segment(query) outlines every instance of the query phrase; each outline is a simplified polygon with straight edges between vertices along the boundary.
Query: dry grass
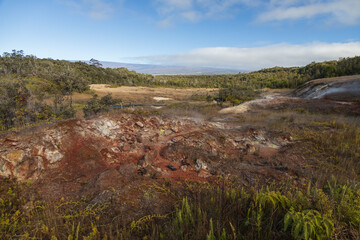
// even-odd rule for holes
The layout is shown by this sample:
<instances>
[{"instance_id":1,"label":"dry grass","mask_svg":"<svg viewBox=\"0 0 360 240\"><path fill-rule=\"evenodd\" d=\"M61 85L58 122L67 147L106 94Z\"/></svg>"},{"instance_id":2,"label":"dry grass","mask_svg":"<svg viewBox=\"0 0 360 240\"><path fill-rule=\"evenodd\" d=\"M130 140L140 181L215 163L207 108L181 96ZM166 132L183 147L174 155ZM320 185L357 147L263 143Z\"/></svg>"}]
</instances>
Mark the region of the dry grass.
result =
<instances>
[{"instance_id":1,"label":"dry grass","mask_svg":"<svg viewBox=\"0 0 360 240\"><path fill-rule=\"evenodd\" d=\"M170 98L177 101L181 101L188 100L191 96L195 94L204 95L216 92L217 89L191 88L192 89L176 88L159 88L141 87L137 87L123 86L114 88L104 84L93 84L89 86L93 91L101 97L111 92L113 98L123 100L124 102L141 103L150 103L157 102L152 98L159 97ZM73 99L76 102L83 102L89 100L92 96L89 94L80 94L76 93L78 94L74 94Z\"/></svg>"},{"instance_id":2,"label":"dry grass","mask_svg":"<svg viewBox=\"0 0 360 240\"><path fill-rule=\"evenodd\" d=\"M355 117L339 115L311 114L305 111L296 110L298 111L264 111L256 113L249 113L236 116L236 121L240 122L244 125L255 127L266 128L270 130L279 130L287 133L295 138L299 152L306 160L313 172L311 177L313 181L321 183L328 181L330 175L334 175L339 180L359 180L360 168L360 124L359 117Z\"/></svg>"}]
</instances>

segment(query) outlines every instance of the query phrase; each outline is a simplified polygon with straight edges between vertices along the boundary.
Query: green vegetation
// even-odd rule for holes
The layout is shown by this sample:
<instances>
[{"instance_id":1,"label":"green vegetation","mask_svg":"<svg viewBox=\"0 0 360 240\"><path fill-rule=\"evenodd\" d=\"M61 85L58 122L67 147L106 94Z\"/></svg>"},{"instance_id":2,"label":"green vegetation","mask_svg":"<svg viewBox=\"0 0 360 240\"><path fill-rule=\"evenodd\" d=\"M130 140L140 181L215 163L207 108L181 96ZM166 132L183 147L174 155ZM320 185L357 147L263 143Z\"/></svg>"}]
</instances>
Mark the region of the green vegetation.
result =
<instances>
[{"instance_id":1,"label":"green vegetation","mask_svg":"<svg viewBox=\"0 0 360 240\"><path fill-rule=\"evenodd\" d=\"M1 94L0 105L1 116L0 123L0 130L4 130L33 124L38 121L50 121L57 119L72 117L75 112L72 105L72 93L77 92L89 92L89 84L101 83L113 86L125 85L130 86L171 87L221 88L218 96L194 96L193 99L210 101L215 100L221 103L226 102L237 104L253 99L258 95L257 89L268 88L295 88L312 79L356 74L360 74L360 57L351 58L319 63L312 63L304 67L282 68L278 67L247 73L220 75L170 75L154 76L146 74L141 74L122 68L111 69L102 67L98 60L91 59L90 64L83 62L72 62L61 60L39 59L31 55L24 55L23 51L12 50L12 53L4 53L0 58L0 90ZM17 94L14 89L20 89Z\"/></svg>"},{"instance_id":2,"label":"green vegetation","mask_svg":"<svg viewBox=\"0 0 360 240\"><path fill-rule=\"evenodd\" d=\"M20 79L27 78L31 81L36 83L34 77L46 82L54 85L64 92L82 92L89 89L89 84L100 83L135 86L136 85L147 85L154 77L150 75L141 74L122 68L113 69L107 68L102 68L94 59L95 63L88 64L84 62L71 62L63 60L39 59L34 56L24 55L23 51L19 51L13 50L13 53L4 53L0 59L0 78L6 78L11 79L16 78Z\"/></svg>"},{"instance_id":3,"label":"green vegetation","mask_svg":"<svg viewBox=\"0 0 360 240\"><path fill-rule=\"evenodd\" d=\"M217 99L215 99L219 102L230 102L234 105L243 103L244 102L252 100L259 96L259 91L245 87L241 87L235 86L233 87L223 88L219 90L219 95Z\"/></svg>"},{"instance_id":4,"label":"green vegetation","mask_svg":"<svg viewBox=\"0 0 360 240\"><path fill-rule=\"evenodd\" d=\"M360 57L356 57L318 63L312 63L304 67L294 67L288 68L276 67L248 73L244 73L223 75L166 75L154 76L146 74L141 74L122 68L102 68L100 63L94 59L89 64L82 62L72 62L61 60L43 59L39 59L34 56L25 56L23 52L14 50L12 53L4 53L0 60L0 78L27 78L31 80L35 77L56 85L65 92L82 92L88 90L88 84L101 83L115 85L140 86L187 87L214 88L227 88L235 86L242 88L252 89L271 88L295 88L310 80L321 78L360 74Z\"/></svg>"},{"instance_id":5,"label":"green vegetation","mask_svg":"<svg viewBox=\"0 0 360 240\"><path fill-rule=\"evenodd\" d=\"M308 81L320 78L324 78L360 74L360 57L341 59L337 61L330 61L318 63L314 62L304 67L292 67L290 68L276 67L248 73L231 74L223 75L163 75L155 76L156 81L164 85L180 87L189 87L224 88L236 86L243 88L253 89L270 88L296 88Z\"/></svg>"},{"instance_id":6,"label":"green vegetation","mask_svg":"<svg viewBox=\"0 0 360 240\"><path fill-rule=\"evenodd\" d=\"M117 103L119 103L119 101L114 100L111 95L112 94L108 94L104 96L100 99L98 99L98 95L97 94L93 94L93 96L84 107L83 110L85 117L89 117L90 116L95 115L101 112L107 112L109 111L109 107L116 104Z\"/></svg>"},{"instance_id":7,"label":"green vegetation","mask_svg":"<svg viewBox=\"0 0 360 240\"><path fill-rule=\"evenodd\" d=\"M359 146L360 142L360 127L357 125L334 121L316 121L312 123L298 127L292 127L291 132L296 135L298 139L304 143L304 151L313 162L314 168L316 168L328 175L329 174L336 175L338 179L353 179L359 180L360 172L360 164L359 160L360 156L360 150ZM319 178L324 176L318 175Z\"/></svg>"},{"instance_id":8,"label":"green vegetation","mask_svg":"<svg viewBox=\"0 0 360 240\"><path fill-rule=\"evenodd\" d=\"M360 230L360 188L354 184L349 183L339 184L333 179L322 187L290 187L289 184L273 185L257 190L250 187L240 187L236 181L229 181L219 180L215 183L205 184L190 182L185 182L181 194L176 195L177 203L174 209L168 209L168 214L152 214L139 217L131 221L126 222L116 221L120 213L116 202L109 202L101 204L94 204L85 198L77 201L62 199L53 203L25 200L23 192L29 188L26 184L20 184L8 179L1 179L0 194L0 239L333 239L358 238ZM174 195L171 187L159 186L159 193Z\"/></svg>"},{"instance_id":9,"label":"green vegetation","mask_svg":"<svg viewBox=\"0 0 360 240\"><path fill-rule=\"evenodd\" d=\"M209 95L200 95L196 94L190 97L192 98L189 99L196 101L206 101L208 102L215 101L221 105L225 102L229 102L233 105L240 104L244 102L252 100L260 96L260 90L251 89L246 87L234 86L232 87L221 88L215 96L215 94Z\"/></svg>"},{"instance_id":10,"label":"green vegetation","mask_svg":"<svg viewBox=\"0 0 360 240\"><path fill-rule=\"evenodd\" d=\"M73 117L75 112L72 106L71 95L63 94L55 87L51 86L51 84L38 79L31 81L27 79L0 79L0 131L10 129L14 127L25 127L37 122L49 121ZM47 91L51 96L52 106L48 105L43 101Z\"/></svg>"}]
</instances>

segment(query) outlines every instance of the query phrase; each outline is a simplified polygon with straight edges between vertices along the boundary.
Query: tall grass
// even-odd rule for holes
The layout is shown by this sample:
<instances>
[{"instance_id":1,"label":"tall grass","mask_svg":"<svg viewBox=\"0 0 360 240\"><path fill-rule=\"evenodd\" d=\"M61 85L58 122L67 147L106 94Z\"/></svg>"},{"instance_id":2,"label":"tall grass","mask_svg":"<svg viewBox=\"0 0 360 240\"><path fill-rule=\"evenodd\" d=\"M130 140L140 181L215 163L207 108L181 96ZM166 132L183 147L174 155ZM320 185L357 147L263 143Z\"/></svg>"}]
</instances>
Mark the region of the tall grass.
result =
<instances>
[{"instance_id":1,"label":"tall grass","mask_svg":"<svg viewBox=\"0 0 360 240\"><path fill-rule=\"evenodd\" d=\"M0 239L185 239L294 239L347 239L360 237L360 188L350 183L340 184L334 179L330 180L323 188L308 186L304 188L295 188L288 184L274 185L258 189L241 187L236 181L220 180L215 183L204 183L187 182L182 185L183 189L178 197L178 202L174 209L166 214L157 214L141 216L132 221L124 222L119 221L118 213L113 213L117 203L93 204L85 198L76 201L61 199L52 203L26 200L21 194L27 186L2 178L0 205Z\"/></svg>"}]
</instances>

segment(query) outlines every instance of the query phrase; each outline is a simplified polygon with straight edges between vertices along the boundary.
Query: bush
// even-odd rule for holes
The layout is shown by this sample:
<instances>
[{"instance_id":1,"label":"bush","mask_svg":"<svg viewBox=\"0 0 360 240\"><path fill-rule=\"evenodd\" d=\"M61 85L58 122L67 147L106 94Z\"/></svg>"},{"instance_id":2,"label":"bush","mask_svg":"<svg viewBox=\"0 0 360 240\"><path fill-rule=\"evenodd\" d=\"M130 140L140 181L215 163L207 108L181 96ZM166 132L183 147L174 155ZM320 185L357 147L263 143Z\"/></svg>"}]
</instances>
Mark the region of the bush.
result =
<instances>
[{"instance_id":1,"label":"bush","mask_svg":"<svg viewBox=\"0 0 360 240\"><path fill-rule=\"evenodd\" d=\"M93 115L96 115L101 112L105 112L109 111L109 107L119 102L119 101L113 99L111 94L108 94L103 97L100 99L98 99L98 95L97 94L93 94L93 97L91 98L83 109L84 115L85 117L89 117Z\"/></svg>"},{"instance_id":2,"label":"bush","mask_svg":"<svg viewBox=\"0 0 360 240\"><path fill-rule=\"evenodd\" d=\"M223 102L230 102L235 105L236 104L240 104L244 102L252 100L259 96L259 92L255 90L247 88L232 86L234 87L223 88L219 90L218 101Z\"/></svg>"}]
</instances>

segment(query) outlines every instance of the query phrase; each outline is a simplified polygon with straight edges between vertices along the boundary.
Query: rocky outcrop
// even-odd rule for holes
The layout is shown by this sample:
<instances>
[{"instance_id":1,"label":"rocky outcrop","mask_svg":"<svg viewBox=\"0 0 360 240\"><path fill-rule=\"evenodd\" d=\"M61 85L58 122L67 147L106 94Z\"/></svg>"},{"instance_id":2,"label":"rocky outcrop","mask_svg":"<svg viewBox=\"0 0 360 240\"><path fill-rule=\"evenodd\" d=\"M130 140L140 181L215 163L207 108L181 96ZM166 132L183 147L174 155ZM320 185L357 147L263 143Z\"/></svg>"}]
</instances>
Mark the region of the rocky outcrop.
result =
<instances>
[{"instance_id":1,"label":"rocky outcrop","mask_svg":"<svg viewBox=\"0 0 360 240\"><path fill-rule=\"evenodd\" d=\"M38 183L37 187L45 193L51 192L53 196L72 195L82 193L88 194L122 188L133 184L137 181L154 181L164 178L175 181L188 179L198 181L208 181L218 175L226 176L230 174L241 176L240 172L246 171L248 176L262 174L265 167L269 176L285 177L288 171L280 171L274 168L271 164L259 167L254 167L258 162L267 159L271 163L271 155L280 154L281 148L290 144L292 140L280 135L260 130L241 128L225 122L204 122L199 120L162 118L155 116L141 116L123 113L112 117L100 117L89 120L70 120L40 129L15 134L10 138L0 139L0 175L25 180L29 179ZM292 162L287 164L286 169L299 168ZM233 168L241 162L246 168Z\"/></svg>"},{"instance_id":2,"label":"rocky outcrop","mask_svg":"<svg viewBox=\"0 0 360 240\"><path fill-rule=\"evenodd\" d=\"M350 76L330 78L320 79L315 80L307 82L305 85L293 91L293 95L297 97L312 99L323 98L340 101L349 101L355 99L360 99L360 75L353 75L355 76Z\"/></svg>"}]
</instances>

